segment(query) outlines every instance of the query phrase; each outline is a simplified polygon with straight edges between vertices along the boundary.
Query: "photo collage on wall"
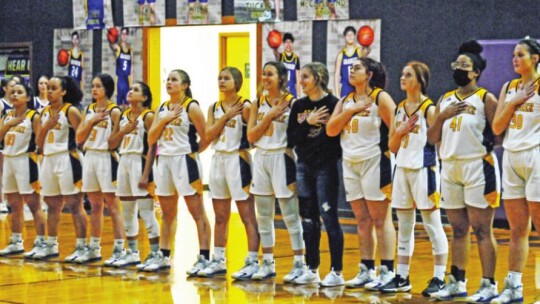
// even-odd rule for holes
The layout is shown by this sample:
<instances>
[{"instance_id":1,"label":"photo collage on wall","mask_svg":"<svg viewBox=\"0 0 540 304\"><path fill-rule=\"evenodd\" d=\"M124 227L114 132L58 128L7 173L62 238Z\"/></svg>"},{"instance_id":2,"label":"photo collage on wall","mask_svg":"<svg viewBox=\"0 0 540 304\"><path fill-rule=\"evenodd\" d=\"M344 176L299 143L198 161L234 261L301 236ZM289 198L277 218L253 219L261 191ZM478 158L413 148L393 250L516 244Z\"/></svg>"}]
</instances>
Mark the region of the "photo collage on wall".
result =
<instances>
[{"instance_id":1,"label":"photo collage on wall","mask_svg":"<svg viewBox=\"0 0 540 304\"><path fill-rule=\"evenodd\" d=\"M124 25L125 27L146 26L161 26L165 25L165 0L130 0L128 1L123 1L123 13Z\"/></svg>"},{"instance_id":2,"label":"photo collage on wall","mask_svg":"<svg viewBox=\"0 0 540 304\"><path fill-rule=\"evenodd\" d=\"M177 25L192 24L221 24L221 1L217 0L177 0Z\"/></svg>"}]
</instances>

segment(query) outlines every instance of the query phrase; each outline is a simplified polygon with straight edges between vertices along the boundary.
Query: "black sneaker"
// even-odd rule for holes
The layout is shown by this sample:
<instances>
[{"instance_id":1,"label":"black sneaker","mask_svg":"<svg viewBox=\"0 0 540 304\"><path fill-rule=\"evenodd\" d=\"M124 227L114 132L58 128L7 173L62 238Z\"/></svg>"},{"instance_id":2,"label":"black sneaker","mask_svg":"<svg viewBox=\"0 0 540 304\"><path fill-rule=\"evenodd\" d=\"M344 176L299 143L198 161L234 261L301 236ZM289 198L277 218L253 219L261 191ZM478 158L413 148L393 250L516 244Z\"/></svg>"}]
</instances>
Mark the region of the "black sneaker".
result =
<instances>
[{"instance_id":1,"label":"black sneaker","mask_svg":"<svg viewBox=\"0 0 540 304\"><path fill-rule=\"evenodd\" d=\"M445 288L445 282L436 277L433 277L432 279L428 281L428 285L426 289L424 291L423 289L422 295L425 297L430 297L431 294L439 291Z\"/></svg>"},{"instance_id":2,"label":"black sneaker","mask_svg":"<svg viewBox=\"0 0 540 304\"><path fill-rule=\"evenodd\" d=\"M407 292L409 292L412 288L411 283L410 285L409 277L405 278L405 279L398 275L396 275L393 280L382 286L379 289L380 292L385 293Z\"/></svg>"}]
</instances>

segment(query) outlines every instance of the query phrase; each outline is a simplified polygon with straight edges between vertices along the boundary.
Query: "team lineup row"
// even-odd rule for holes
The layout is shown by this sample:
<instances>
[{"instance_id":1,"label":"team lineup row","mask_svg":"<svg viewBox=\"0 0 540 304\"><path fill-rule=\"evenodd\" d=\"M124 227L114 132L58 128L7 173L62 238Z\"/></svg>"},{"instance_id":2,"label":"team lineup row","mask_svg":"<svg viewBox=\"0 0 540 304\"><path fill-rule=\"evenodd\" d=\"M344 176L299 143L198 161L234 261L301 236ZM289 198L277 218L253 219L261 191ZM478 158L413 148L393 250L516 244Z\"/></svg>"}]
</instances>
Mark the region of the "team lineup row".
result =
<instances>
[{"instance_id":1,"label":"team lineup row","mask_svg":"<svg viewBox=\"0 0 540 304\"><path fill-rule=\"evenodd\" d=\"M276 277L273 252L275 242L274 205L277 199L291 240L294 257L292 270L282 279L287 283L350 287L385 292L410 292L409 267L414 248L415 207L419 209L433 248L434 276L421 294L445 301L464 296L470 302L514 303L523 301L522 273L527 255L531 220L540 225L540 188L540 116L539 75L536 69L540 55L540 45L533 39L524 39L516 45L513 59L514 69L521 77L504 85L499 99L476 84L486 64L477 41L464 42L452 67L457 89L444 94L436 104L425 95L430 79L429 67L415 60L404 66L399 84L408 97L397 105L385 90L386 75L382 64L364 56L352 62L348 79L354 90L340 100L328 90L329 73L323 64L314 62L302 66L299 79L305 97L295 100L287 90L287 68L278 61L264 64L261 80L264 93L253 103L237 95L243 83L240 70L228 66L219 72L218 85L223 98L208 109L207 120L191 95L189 74L182 70L172 70L165 85L170 99L153 112L148 109L153 97L145 82L133 82L127 96L129 107L123 111L109 100L114 92L114 79L105 73L93 77L91 94L94 102L81 114L75 105L83 96L75 81L68 77L51 77L46 83L48 104L39 114L33 109L32 90L16 78L5 82L0 138L4 139L3 191L12 211L12 240L0 255L23 253L22 229L23 203L28 204L34 216L37 237L32 250L24 253L26 258L45 259L58 256L58 224L64 204L71 208L76 238L76 250L63 260L67 262L86 263L101 260L101 229L104 205L110 209L114 234L114 254L103 263L107 266L122 267L135 264L144 272L170 268L171 241L174 237L179 194L183 196L198 229L200 254L187 275L209 277L227 274L225 252L231 200L235 200L248 237L248 254L243 268L231 276L239 280L261 280ZM343 178L347 197L357 220L361 256L358 275L346 282L342 276L343 236L337 213L338 179ZM500 295L495 278L496 244L492 229L494 210L499 204L501 183L511 232L509 272ZM201 163L198 154L211 144L214 149L209 184L216 219L213 255L210 259L210 226L202 201ZM465 271L468 261L471 226L478 240L482 273L481 288L467 298ZM332 270L321 280L318 273L321 219L328 234ZM151 254L141 263L137 242L138 230L137 211L148 229ZM453 231L451 269L445 284L448 243L440 218L439 206L445 208ZM502 180L492 151L494 135L505 133ZM83 208L81 191L87 194L91 204L90 239L87 244L87 217ZM161 228L156 219L152 197L156 193L163 215ZM47 218L40 209L39 190L49 208ZM397 235L391 219L391 207L397 209L398 229ZM381 258L378 276L375 265L376 243ZM247 151L252 145L257 148L253 161ZM343 177L338 176L338 159L342 159ZM39 168L39 180L36 152L44 155ZM395 154L395 172L393 177L390 152ZM263 252L261 263L258 259L259 244ZM397 268L393 269L397 242ZM441 172L437 167L437 158L441 158ZM85 151L84 156L77 150L77 144Z\"/></svg>"}]
</instances>

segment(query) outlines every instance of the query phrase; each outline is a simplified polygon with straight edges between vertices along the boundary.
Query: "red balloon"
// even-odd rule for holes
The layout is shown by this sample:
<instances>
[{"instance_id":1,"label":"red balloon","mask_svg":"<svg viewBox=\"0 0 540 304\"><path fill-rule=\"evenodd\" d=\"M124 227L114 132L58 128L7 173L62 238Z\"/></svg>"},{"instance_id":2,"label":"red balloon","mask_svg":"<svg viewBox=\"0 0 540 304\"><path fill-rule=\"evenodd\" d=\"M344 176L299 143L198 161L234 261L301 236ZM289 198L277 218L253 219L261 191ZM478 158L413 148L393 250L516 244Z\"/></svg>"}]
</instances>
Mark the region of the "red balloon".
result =
<instances>
[{"instance_id":1,"label":"red balloon","mask_svg":"<svg viewBox=\"0 0 540 304\"><path fill-rule=\"evenodd\" d=\"M373 43L374 39L374 31L370 26L366 25L361 27L360 27L357 34L357 39L361 46L368 47Z\"/></svg>"},{"instance_id":2,"label":"red balloon","mask_svg":"<svg viewBox=\"0 0 540 304\"><path fill-rule=\"evenodd\" d=\"M57 61L60 66L65 66L68 64L69 56L69 52L65 49L60 49L57 54Z\"/></svg>"},{"instance_id":3,"label":"red balloon","mask_svg":"<svg viewBox=\"0 0 540 304\"><path fill-rule=\"evenodd\" d=\"M107 34L107 38L110 43L116 43L118 40L119 33L117 28L116 27L112 27L108 29Z\"/></svg>"},{"instance_id":4,"label":"red balloon","mask_svg":"<svg viewBox=\"0 0 540 304\"><path fill-rule=\"evenodd\" d=\"M275 30L270 31L267 38L268 45L272 48L277 48L281 45L282 41L282 35L280 31L273 29Z\"/></svg>"}]
</instances>

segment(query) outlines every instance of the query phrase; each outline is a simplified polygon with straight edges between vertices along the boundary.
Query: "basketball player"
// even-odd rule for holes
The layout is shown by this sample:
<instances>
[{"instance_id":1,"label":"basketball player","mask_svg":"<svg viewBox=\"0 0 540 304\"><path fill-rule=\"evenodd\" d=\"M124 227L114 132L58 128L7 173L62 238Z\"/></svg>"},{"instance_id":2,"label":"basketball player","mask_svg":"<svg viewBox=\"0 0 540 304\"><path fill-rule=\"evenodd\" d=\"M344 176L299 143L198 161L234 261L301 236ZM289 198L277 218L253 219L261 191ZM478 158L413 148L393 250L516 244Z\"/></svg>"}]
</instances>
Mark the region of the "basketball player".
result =
<instances>
[{"instance_id":1,"label":"basketball player","mask_svg":"<svg viewBox=\"0 0 540 304\"><path fill-rule=\"evenodd\" d=\"M104 0L85 0L84 4L85 6L85 10L87 14L86 25L87 30L99 29L103 29L105 27L104 18Z\"/></svg>"},{"instance_id":2,"label":"basketball player","mask_svg":"<svg viewBox=\"0 0 540 304\"><path fill-rule=\"evenodd\" d=\"M285 283L292 283L305 272L305 267L303 254L304 244L302 237L302 229L297 196L296 195L296 166L293 152L289 147L286 134L291 104L295 98L286 90L287 80L287 69L282 63L273 61L264 65L261 80L263 88L267 93L259 98L256 104L252 104L248 125L247 140L258 148L255 155L253 169L254 174L250 192L254 195L257 212L257 220L262 246L263 257L262 264L257 273L251 277L255 280L262 280L276 276L274 257L275 234L274 227L275 199L277 198L289 234L294 255L293 268L284 278Z\"/></svg>"},{"instance_id":3,"label":"basketball player","mask_svg":"<svg viewBox=\"0 0 540 304\"><path fill-rule=\"evenodd\" d=\"M193 24L193 18L198 8L200 12L202 25L203 24L208 24L208 0L188 0L188 12L187 23L189 24Z\"/></svg>"},{"instance_id":4,"label":"basketball player","mask_svg":"<svg viewBox=\"0 0 540 304\"><path fill-rule=\"evenodd\" d=\"M47 85L49 105L42 110L42 124L41 131L38 135L36 141L38 148L44 155L41 165L41 175L46 178L41 178L42 194L48 207L47 226L48 234L47 241L32 255L26 256L29 258L42 260L58 256L58 229L61 219L61 213L66 204L71 211L76 238L75 250L63 260L67 262L72 262L84 253L86 243L87 215L82 202L81 184L82 180L82 153L77 149L75 141L75 132L81 121L81 115L77 107L83 95L82 91L71 77L63 77L55 76L50 79Z\"/></svg>"},{"instance_id":5,"label":"basketball player","mask_svg":"<svg viewBox=\"0 0 540 304\"><path fill-rule=\"evenodd\" d=\"M287 87L288 91L296 98L297 94L300 90L300 60L297 54L294 53L293 48L295 39L291 33L285 33L283 36L283 40L284 52L280 53L278 52L277 48L273 48L273 52L276 60L283 63L287 69L287 79L288 77Z\"/></svg>"},{"instance_id":6,"label":"basketball player","mask_svg":"<svg viewBox=\"0 0 540 304\"><path fill-rule=\"evenodd\" d=\"M136 0L138 1L139 9L138 11L139 25L144 25L145 13L147 12L149 13L149 17L150 25L153 26L155 25L155 4L156 0Z\"/></svg>"},{"instance_id":7,"label":"basketball player","mask_svg":"<svg viewBox=\"0 0 540 304\"><path fill-rule=\"evenodd\" d=\"M336 0L316 0L314 1L315 7L315 20L319 20L323 19L323 13L325 5L328 9L330 13L330 15L329 19L331 20L335 20L336 18L336 11L335 7L336 3Z\"/></svg>"},{"instance_id":8,"label":"basketball player","mask_svg":"<svg viewBox=\"0 0 540 304\"><path fill-rule=\"evenodd\" d=\"M24 249L22 235L24 223L23 208L24 203L28 204L33 216L36 233L33 252L44 243L46 231L45 226L45 215L41 208L39 193L40 189L35 137L40 132L41 124L39 113L27 107L32 105L32 90L24 83L16 83L10 90L13 109L5 116L0 124L0 138L4 143L3 153L5 157L3 176L3 191L12 209L11 236L9 245L0 251L0 256L23 253Z\"/></svg>"},{"instance_id":9,"label":"basketball player","mask_svg":"<svg viewBox=\"0 0 540 304\"><path fill-rule=\"evenodd\" d=\"M171 245L176 233L176 219L178 207L178 195L183 196L189 211L196 223L199 242L199 254L195 263L187 272L188 276L193 276L206 267L209 261L209 254L211 235L211 231L202 200L202 170L199 155L208 145L206 138L204 116L197 101L192 98L189 75L184 70L176 69L169 73L167 80L166 87L170 100L161 105L148 134L148 145L158 144L159 157L156 162L156 190L162 210L162 233L160 241L160 250L150 264L143 268L144 271L153 271L170 268L170 261Z\"/></svg>"},{"instance_id":10,"label":"basketball player","mask_svg":"<svg viewBox=\"0 0 540 304\"><path fill-rule=\"evenodd\" d=\"M206 136L208 141L213 141L212 146L215 151L212 161L209 182L210 194L212 198L214 211L216 216L214 242L214 255L212 260L206 268L198 272L198 276L211 277L226 274L225 251L228 238L229 223L231 208L231 199L235 199L238 210L246 231L248 243L248 254L243 268L231 276L239 281L248 279L259 270L258 257L259 239L253 199L249 192L249 187L251 183L251 157L249 153L250 145L247 140L247 123L249 119L251 105L249 101L238 94L243 82L242 74L236 67L225 67L219 72L218 83L222 99L209 107Z\"/></svg>"},{"instance_id":11,"label":"basketball player","mask_svg":"<svg viewBox=\"0 0 540 304\"><path fill-rule=\"evenodd\" d=\"M497 284L494 279L496 260L496 244L492 227L495 208L499 207L500 187L498 164L495 154L492 152L494 140L491 130L491 125L497 104L496 98L485 89L478 86L477 81L486 66L486 60L480 55L482 48L478 41L472 40L464 43L460 46L457 59L451 66L454 71L453 78L458 88L443 95L439 101L436 110L436 121L428 128L428 139L431 144L439 143L442 162L441 181L441 206L445 209L453 230L451 274L444 289L430 295L438 299L445 300L467 296L465 273L470 252L470 227L472 227L477 239L482 272L482 277L479 290L466 300L470 302L487 302L498 295Z\"/></svg>"},{"instance_id":12,"label":"basketball player","mask_svg":"<svg viewBox=\"0 0 540 304\"><path fill-rule=\"evenodd\" d=\"M346 45L338 54L335 61L334 84L336 95L342 98L346 96L355 89L353 87L349 82L349 77L352 64L356 59L366 57L371 50L369 47L361 47L356 44L356 29L352 26L348 26L344 29L343 34Z\"/></svg>"},{"instance_id":13,"label":"basketball player","mask_svg":"<svg viewBox=\"0 0 540 304\"><path fill-rule=\"evenodd\" d=\"M415 208L420 209L423 224L432 244L432 251L434 258L434 275L428 286L422 293L425 297L444 288L444 280L448 251L448 241L442 225L439 207L439 171L435 146L427 143L427 129L435 122L435 105L426 94L430 79L430 71L426 64L416 61L411 61L403 68L400 80L401 89L406 92L407 96L398 106L390 130L389 148L396 156L396 167L394 173L392 199L392 207L396 209L398 220L398 256L396 276L392 281L380 288L381 292L409 292L412 288L409 278L410 262L415 246L414 230L416 215Z\"/></svg>"},{"instance_id":14,"label":"basketball player","mask_svg":"<svg viewBox=\"0 0 540 304\"><path fill-rule=\"evenodd\" d=\"M330 287L344 285L345 281L341 273L343 269L343 253L344 239L338 216L338 193L340 176L338 172L338 161L342 154L339 137L329 137L326 133L326 124L339 99L330 93L328 88L329 78L328 70L322 63L314 62L303 66L301 74L301 84L306 97L297 100L292 107L287 132L288 144L293 146L298 157L297 170L298 195L302 219L303 235L306 248L306 260L308 269L302 276L295 280L296 284L320 284L326 287ZM328 235L331 261L331 270L321 282L318 270L320 262L321 217Z\"/></svg>"},{"instance_id":15,"label":"basketball player","mask_svg":"<svg viewBox=\"0 0 540 304\"><path fill-rule=\"evenodd\" d=\"M493 130L496 135L506 132L503 144L505 151L503 158L503 176L502 180L505 211L510 225L511 235L509 247L510 251L508 260L509 271L505 281L504 289L500 296L491 303L514 303L523 301L523 294L522 275L528 255L528 239L531 229L530 220L531 218L537 230L540 229L540 174L540 112L540 75L537 70L540 57L540 46L536 40L527 38L520 41L514 49L513 63L514 71L521 76L505 84L502 88L496 113L493 122Z\"/></svg>"},{"instance_id":16,"label":"basketball player","mask_svg":"<svg viewBox=\"0 0 540 304\"><path fill-rule=\"evenodd\" d=\"M72 42L72 47L69 52L68 69L68 76L69 76L75 79L81 89L84 89L84 54L79 47L80 41L79 32L75 31L71 34Z\"/></svg>"},{"instance_id":17,"label":"basketball player","mask_svg":"<svg viewBox=\"0 0 540 304\"><path fill-rule=\"evenodd\" d=\"M83 115L82 120L76 132L76 138L77 144L82 145L85 151L85 155L83 160L82 191L86 193L91 205L91 230L90 241L83 254L75 259L75 263L87 263L101 260L101 238L104 206L108 207L112 219L114 240L113 253L111 257L104 262L104 266L110 266L125 254L124 245L125 233L120 204L115 195L118 160L116 153L109 145L109 138L113 130L120 120L121 111L114 103L109 100L114 92L114 80L109 74L97 74L92 81L92 97L94 102L87 107Z\"/></svg>"},{"instance_id":18,"label":"basketball player","mask_svg":"<svg viewBox=\"0 0 540 304\"><path fill-rule=\"evenodd\" d=\"M154 192L154 185L152 169L155 153L155 145L149 146L147 142L148 130L152 124L155 115L149 108L152 102L152 93L146 83L139 81L133 84L127 95L129 106L122 114L119 124L115 127L109 140L110 148L119 150L121 156L118 168L117 190L116 195L120 198L122 205L123 217L128 244L128 248L125 255L112 264L113 266L120 267L138 264L139 269L145 268L150 260L154 258L159 250L159 242L160 228L155 215L153 198ZM144 221L148 235L151 251L145 263L140 264L140 257L138 245L138 234L139 230L138 213Z\"/></svg>"},{"instance_id":19,"label":"basketball player","mask_svg":"<svg viewBox=\"0 0 540 304\"><path fill-rule=\"evenodd\" d=\"M361 259L358 276L346 282L346 286L350 288L357 288L364 287L369 290L377 290L389 282L394 278L394 257L396 236L391 217L390 197L391 193L391 167L390 152L388 148L388 131L395 108L395 103L389 94L383 90L386 82L386 74L382 64L366 57L355 60L352 64L349 77L350 83L354 86L354 90L338 102L327 125L326 131L329 136L333 137L341 134L341 144L343 151L343 177L346 194L346 199L350 204L357 220ZM375 243L379 245L381 264L379 276L375 278ZM375 229L377 241L375 242L373 228Z\"/></svg>"},{"instance_id":20,"label":"basketball player","mask_svg":"<svg viewBox=\"0 0 540 304\"><path fill-rule=\"evenodd\" d=\"M110 44L110 48L115 52L116 62L117 90L116 89L117 99L117 105L122 109L126 108L128 105L126 98L131 86L133 79L133 71L132 67L133 57L133 51L128 41L129 33L129 28L123 27L121 30L121 44L113 43Z\"/></svg>"},{"instance_id":21,"label":"basketball player","mask_svg":"<svg viewBox=\"0 0 540 304\"><path fill-rule=\"evenodd\" d=\"M47 98L47 90L48 82L50 77L46 75L41 75L38 79L37 84L38 92L38 96L35 96L33 100L33 108L40 113L42 112L43 108L47 106L49 102Z\"/></svg>"}]
</instances>

